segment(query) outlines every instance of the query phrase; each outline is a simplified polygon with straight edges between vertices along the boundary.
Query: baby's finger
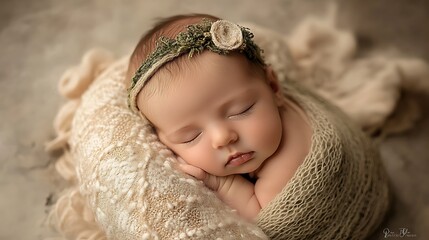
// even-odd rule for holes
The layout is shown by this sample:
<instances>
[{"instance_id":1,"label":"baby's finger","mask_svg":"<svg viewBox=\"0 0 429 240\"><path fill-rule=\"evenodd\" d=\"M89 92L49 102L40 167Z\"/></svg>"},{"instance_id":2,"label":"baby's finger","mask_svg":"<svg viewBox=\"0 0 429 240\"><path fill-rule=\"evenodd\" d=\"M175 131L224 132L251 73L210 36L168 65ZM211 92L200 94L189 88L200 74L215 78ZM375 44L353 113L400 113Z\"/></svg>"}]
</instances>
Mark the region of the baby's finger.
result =
<instances>
[{"instance_id":1,"label":"baby's finger","mask_svg":"<svg viewBox=\"0 0 429 240\"><path fill-rule=\"evenodd\" d=\"M179 164L179 168L184 172L194 177L199 180L204 180L206 176L206 173L202 169L195 167L191 165L185 164Z\"/></svg>"},{"instance_id":2,"label":"baby's finger","mask_svg":"<svg viewBox=\"0 0 429 240\"><path fill-rule=\"evenodd\" d=\"M177 161L180 163L186 164L186 162L182 159L184 158L178 157L177 156Z\"/></svg>"}]
</instances>

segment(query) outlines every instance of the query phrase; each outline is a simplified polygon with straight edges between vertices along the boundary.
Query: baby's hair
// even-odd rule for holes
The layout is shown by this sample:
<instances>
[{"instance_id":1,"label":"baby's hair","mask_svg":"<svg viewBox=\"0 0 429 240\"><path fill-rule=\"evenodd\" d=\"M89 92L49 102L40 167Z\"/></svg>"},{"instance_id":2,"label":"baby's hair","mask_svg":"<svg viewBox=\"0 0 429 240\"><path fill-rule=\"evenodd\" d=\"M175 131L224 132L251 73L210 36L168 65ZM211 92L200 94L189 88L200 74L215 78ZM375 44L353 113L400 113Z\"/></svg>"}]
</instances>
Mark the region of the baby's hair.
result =
<instances>
[{"instance_id":1,"label":"baby's hair","mask_svg":"<svg viewBox=\"0 0 429 240\"><path fill-rule=\"evenodd\" d=\"M134 50L130 58L129 64L127 72L127 78L128 82L130 82L136 71L145 60L155 49L157 40L162 36L167 37L173 39L189 25L195 23L199 23L202 19L219 20L220 18L211 15L205 14L189 14L185 15L178 15L166 18L160 19L154 27L143 35Z\"/></svg>"}]
</instances>

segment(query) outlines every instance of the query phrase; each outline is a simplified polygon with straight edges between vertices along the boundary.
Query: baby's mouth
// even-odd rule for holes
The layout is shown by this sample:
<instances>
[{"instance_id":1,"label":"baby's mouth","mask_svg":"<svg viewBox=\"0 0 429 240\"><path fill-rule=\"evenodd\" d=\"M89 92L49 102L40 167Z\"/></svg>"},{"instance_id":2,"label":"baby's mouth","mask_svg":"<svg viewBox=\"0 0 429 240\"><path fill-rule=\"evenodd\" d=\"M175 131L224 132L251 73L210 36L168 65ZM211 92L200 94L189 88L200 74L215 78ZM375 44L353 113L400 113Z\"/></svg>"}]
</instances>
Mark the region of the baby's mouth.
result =
<instances>
[{"instance_id":1,"label":"baby's mouth","mask_svg":"<svg viewBox=\"0 0 429 240\"><path fill-rule=\"evenodd\" d=\"M226 166L238 166L243 164L247 162L253 158L254 156L254 152L252 151L244 153L239 152L231 155L230 155L226 164Z\"/></svg>"}]
</instances>

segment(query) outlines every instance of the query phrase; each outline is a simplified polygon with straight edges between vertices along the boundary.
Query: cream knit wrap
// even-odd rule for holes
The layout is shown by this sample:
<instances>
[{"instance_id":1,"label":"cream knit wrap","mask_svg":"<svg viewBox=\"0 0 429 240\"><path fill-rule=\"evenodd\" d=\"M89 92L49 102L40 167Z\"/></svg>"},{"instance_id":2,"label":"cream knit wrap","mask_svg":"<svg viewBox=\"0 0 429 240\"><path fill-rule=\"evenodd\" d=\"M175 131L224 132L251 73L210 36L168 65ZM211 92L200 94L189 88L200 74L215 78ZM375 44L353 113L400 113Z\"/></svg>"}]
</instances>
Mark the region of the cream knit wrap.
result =
<instances>
[{"instance_id":1,"label":"cream knit wrap","mask_svg":"<svg viewBox=\"0 0 429 240\"><path fill-rule=\"evenodd\" d=\"M292 61L284 41L275 34L262 31L271 44L264 44L264 39L257 39L280 78L285 96L295 100L307 114L313 127L312 145L310 152L293 177L278 196L260 213L256 224L248 223L239 217L200 182L176 169L174 156L158 139L147 121L132 113L127 106L127 90L124 78L127 65L126 58L114 63L110 55L100 51L89 52L85 57L76 81L69 74L64 78L62 92L70 100L59 113L56 122L58 137L47 146L51 150L62 148L66 151L56 165L61 175L72 183L72 187L58 201L51 216L64 236L70 239L253 239L319 239L363 239L375 229L382 219L388 207L388 194L387 181L377 153L366 136L338 109L294 81L287 80L289 76L302 76L291 70Z\"/></svg>"},{"instance_id":2,"label":"cream knit wrap","mask_svg":"<svg viewBox=\"0 0 429 240\"><path fill-rule=\"evenodd\" d=\"M271 239L364 239L380 224L387 210L389 202L387 178L377 152L371 142L357 126L338 109L305 89L291 82L283 81L283 88L285 95L295 100L306 112L313 128L312 145L309 153L292 178L280 193L259 213L257 223Z\"/></svg>"}]
</instances>

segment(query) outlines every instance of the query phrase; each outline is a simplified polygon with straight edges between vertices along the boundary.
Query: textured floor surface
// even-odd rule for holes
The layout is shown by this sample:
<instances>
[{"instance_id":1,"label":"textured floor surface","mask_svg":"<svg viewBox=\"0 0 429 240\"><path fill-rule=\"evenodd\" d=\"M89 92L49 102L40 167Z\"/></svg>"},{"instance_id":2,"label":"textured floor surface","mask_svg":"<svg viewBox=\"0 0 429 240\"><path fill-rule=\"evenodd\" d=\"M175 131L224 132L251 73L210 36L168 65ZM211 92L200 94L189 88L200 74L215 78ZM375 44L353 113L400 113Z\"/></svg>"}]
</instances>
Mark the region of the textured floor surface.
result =
<instances>
[{"instance_id":1,"label":"textured floor surface","mask_svg":"<svg viewBox=\"0 0 429 240\"><path fill-rule=\"evenodd\" d=\"M66 0L62 1L46 0L33 1L19 0L0 0L0 7L0 236L0 240L31 239L42 239L55 235L45 227L47 206L53 201L65 184L55 174L53 167L55 157L44 152L44 143L54 137L52 121L63 100L57 93L57 82L62 73L69 67L77 64L85 51L93 47L101 47L111 50L119 57L129 53L140 36L153 22L155 18L179 13L204 12L240 22L248 21L272 28L286 34L302 19L308 15L320 15L326 12L326 5L334 0L313 1L309 0L282 0L260 1L256 0L218 1L164 0L151 1L87 0ZM406 228L411 239L429 239L429 191L427 184L429 177L429 96L418 96L424 111L422 120L411 130L388 138L382 143L381 152L392 183L396 199L388 219L374 235L374 239L384 239L383 231L389 230L397 233ZM363 46L369 51L394 47L405 56L415 56L429 60L429 1L419 0L344 0L339 3L338 25L356 32Z\"/></svg>"}]
</instances>

